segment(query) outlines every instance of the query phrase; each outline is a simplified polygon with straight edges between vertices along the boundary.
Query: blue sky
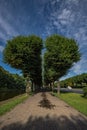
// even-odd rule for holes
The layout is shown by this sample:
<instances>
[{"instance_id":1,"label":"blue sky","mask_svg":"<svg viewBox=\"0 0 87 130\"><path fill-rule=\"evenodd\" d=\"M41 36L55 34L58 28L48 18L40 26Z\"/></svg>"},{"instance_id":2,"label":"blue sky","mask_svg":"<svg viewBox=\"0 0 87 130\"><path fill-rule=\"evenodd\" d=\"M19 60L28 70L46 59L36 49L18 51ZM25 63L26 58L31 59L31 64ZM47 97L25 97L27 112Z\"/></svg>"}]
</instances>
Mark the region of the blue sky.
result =
<instances>
[{"instance_id":1,"label":"blue sky","mask_svg":"<svg viewBox=\"0 0 87 130\"><path fill-rule=\"evenodd\" d=\"M13 73L17 73L21 72L14 69L13 69L9 66L4 64L2 58L2 53L5 46L7 42L6 41L11 38L18 35L26 35L35 34L43 38L44 39L48 36L55 33L65 36L65 37L74 38L77 42L78 43L81 54L82 54L81 59L78 63L74 64L74 66L69 70L68 74L64 77L62 79L73 76L79 74L83 73L87 73L87 0L0 0L0 65L4 67L7 70Z\"/></svg>"}]
</instances>

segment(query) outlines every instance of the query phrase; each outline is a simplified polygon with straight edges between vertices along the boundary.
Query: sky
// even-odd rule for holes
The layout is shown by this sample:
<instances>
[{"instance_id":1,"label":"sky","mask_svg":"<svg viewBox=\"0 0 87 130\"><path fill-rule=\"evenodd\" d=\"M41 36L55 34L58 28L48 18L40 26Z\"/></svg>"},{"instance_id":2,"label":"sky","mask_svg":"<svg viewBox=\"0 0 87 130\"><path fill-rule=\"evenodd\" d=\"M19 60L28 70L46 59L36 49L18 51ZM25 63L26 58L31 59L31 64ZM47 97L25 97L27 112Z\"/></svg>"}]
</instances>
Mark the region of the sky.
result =
<instances>
[{"instance_id":1,"label":"sky","mask_svg":"<svg viewBox=\"0 0 87 130\"><path fill-rule=\"evenodd\" d=\"M57 34L70 38L74 38L79 46L79 50L81 54L81 60L77 63L74 64L72 68L68 71L67 75L61 78L62 79L63 79L77 75L83 73L87 73L87 0L0 0L0 66L3 66L5 70L7 70L11 72L12 73L19 73L20 75L20 71L17 70L12 68L8 65L4 63L3 62L3 51L7 43L7 40L19 35L29 35L34 34L39 36L44 39L52 34Z\"/></svg>"}]
</instances>

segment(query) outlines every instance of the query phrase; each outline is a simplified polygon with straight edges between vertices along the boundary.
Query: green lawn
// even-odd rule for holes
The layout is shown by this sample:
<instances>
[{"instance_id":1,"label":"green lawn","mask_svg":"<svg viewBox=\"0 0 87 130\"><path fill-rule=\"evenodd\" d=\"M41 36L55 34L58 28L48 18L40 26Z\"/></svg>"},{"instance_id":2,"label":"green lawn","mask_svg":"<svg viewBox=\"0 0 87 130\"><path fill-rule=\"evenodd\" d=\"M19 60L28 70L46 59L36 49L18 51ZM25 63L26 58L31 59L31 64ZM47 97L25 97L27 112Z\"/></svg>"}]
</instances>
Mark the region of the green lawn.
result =
<instances>
[{"instance_id":1,"label":"green lawn","mask_svg":"<svg viewBox=\"0 0 87 130\"><path fill-rule=\"evenodd\" d=\"M25 94L22 95L9 101L8 102L1 105L0 106L0 115L2 115L9 111L13 108L18 104L21 103L29 97L30 96L28 96Z\"/></svg>"},{"instance_id":2,"label":"green lawn","mask_svg":"<svg viewBox=\"0 0 87 130\"><path fill-rule=\"evenodd\" d=\"M52 93L53 95L58 97L63 100L71 106L78 110L79 111L87 116L87 98L82 97L82 95L80 94L70 93L66 93L60 94L60 96L57 95L57 93Z\"/></svg>"}]
</instances>

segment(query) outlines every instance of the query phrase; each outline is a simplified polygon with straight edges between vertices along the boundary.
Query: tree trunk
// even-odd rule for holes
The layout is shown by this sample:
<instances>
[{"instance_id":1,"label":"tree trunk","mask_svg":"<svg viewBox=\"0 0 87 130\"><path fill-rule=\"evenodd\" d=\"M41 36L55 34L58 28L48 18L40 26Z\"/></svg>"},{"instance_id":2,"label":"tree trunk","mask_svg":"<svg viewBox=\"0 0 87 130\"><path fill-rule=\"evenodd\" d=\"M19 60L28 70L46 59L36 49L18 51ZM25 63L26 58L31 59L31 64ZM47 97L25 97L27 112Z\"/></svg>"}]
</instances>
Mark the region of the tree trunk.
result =
<instances>
[{"instance_id":1,"label":"tree trunk","mask_svg":"<svg viewBox=\"0 0 87 130\"><path fill-rule=\"evenodd\" d=\"M29 95L30 90L31 92L31 87L29 81L27 81L26 86L26 94Z\"/></svg>"},{"instance_id":2,"label":"tree trunk","mask_svg":"<svg viewBox=\"0 0 87 130\"><path fill-rule=\"evenodd\" d=\"M52 92L54 88L54 81L50 84L52 84Z\"/></svg>"},{"instance_id":3,"label":"tree trunk","mask_svg":"<svg viewBox=\"0 0 87 130\"><path fill-rule=\"evenodd\" d=\"M40 86L35 83L35 92L39 92L40 90Z\"/></svg>"},{"instance_id":4,"label":"tree trunk","mask_svg":"<svg viewBox=\"0 0 87 130\"><path fill-rule=\"evenodd\" d=\"M60 83L58 79L58 85L57 83L58 87L57 85L57 92L59 96L60 93Z\"/></svg>"},{"instance_id":5,"label":"tree trunk","mask_svg":"<svg viewBox=\"0 0 87 130\"><path fill-rule=\"evenodd\" d=\"M32 80L31 87L31 91L34 92L34 85Z\"/></svg>"},{"instance_id":6,"label":"tree trunk","mask_svg":"<svg viewBox=\"0 0 87 130\"><path fill-rule=\"evenodd\" d=\"M51 83L49 83L50 88L51 90Z\"/></svg>"}]
</instances>

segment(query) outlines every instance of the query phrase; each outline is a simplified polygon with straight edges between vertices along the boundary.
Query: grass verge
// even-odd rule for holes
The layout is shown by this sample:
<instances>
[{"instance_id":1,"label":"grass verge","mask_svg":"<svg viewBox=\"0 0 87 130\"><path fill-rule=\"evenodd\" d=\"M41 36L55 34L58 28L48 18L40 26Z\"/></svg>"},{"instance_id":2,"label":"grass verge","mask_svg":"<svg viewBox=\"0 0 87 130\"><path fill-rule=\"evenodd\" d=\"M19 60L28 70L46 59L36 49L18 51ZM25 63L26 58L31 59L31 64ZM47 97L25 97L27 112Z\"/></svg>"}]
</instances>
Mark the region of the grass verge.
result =
<instances>
[{"instance_id":1,"label":"grass verge","mask_svg":"<svg viewBox=\"0 0 87 130\"><path fill-rule=\"evenodd\" d=\"M71 93L65 93L59 95L59 97L57 93L53 93L51 94L57 97L58 97L63 100L71 106L73 107L82 113L87 116L87 98L82 97L82 95L81 94Z\"/></svg>"},{"instance_id":2,"label":"grass verge","mask_svg":"<svg viewBox=\"0 0 87 130\"><path fill-rule=\"evenodd\" d=\"M0 115L2 115L14 108L17 104L21 103L29 97L30 96L28 96L25 94L24 94L20 96L14 99L13 99L10 101L6 103L1 105L0 108Z\"/></svg>"}]
</instances>

